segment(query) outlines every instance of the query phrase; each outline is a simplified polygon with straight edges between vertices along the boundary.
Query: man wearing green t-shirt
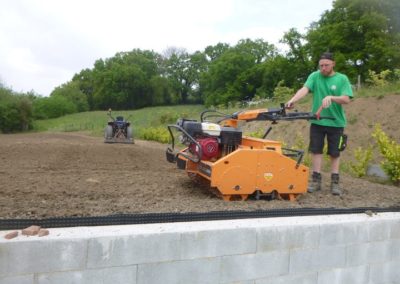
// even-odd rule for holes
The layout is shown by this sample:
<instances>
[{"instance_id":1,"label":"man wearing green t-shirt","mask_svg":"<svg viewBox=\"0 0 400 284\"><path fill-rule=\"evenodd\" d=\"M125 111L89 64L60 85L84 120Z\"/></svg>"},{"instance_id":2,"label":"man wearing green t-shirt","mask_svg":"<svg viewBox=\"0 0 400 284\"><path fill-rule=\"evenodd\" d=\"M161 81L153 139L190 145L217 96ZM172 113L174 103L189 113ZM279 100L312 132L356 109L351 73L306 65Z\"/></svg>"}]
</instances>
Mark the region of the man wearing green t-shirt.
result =
<instances>
[{"instance_id":1,"label":"man wearing green t-shirt","mask_svg":"<svg viewBox=\"0 0 400 284\"><path fill-rule=\"evenodd\" d=\"M310 74L306 82L286 104L286 108L292 108L297 101L304 97L309 93L313 94L312 112L317 113L318 109L322 106L321 116L333 117L334 120L329 119L311 120L310 133L310 142L309 149L312 154L312 181L308 188L308 192L313 192L321 189L321 170L323 158L323 152L325 137L327 138L328 148L327 154L330 156L331 164L331 192L335 195L342 195L339 185L340 144L343 137L343 132L347 122L343 107L343 105L349 103L353 95L351 85L346 75L334 71L335 61L332 53L327 52L322 54L319 60L319 70Z\"/></svg>"}]
</instances>

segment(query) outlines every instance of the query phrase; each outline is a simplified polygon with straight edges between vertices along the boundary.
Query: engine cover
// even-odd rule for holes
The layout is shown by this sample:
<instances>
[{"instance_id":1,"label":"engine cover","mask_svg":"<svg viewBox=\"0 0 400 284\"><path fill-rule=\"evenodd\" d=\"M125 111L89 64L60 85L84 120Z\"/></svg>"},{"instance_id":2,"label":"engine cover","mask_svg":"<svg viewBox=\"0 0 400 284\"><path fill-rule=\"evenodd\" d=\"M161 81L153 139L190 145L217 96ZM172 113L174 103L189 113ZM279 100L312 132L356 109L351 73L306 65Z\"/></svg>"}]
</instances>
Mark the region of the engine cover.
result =
<instances>
[{"instance_id":1,"label":"engine cover","mask_svg":"<svg viewBox=\"0 0 400 284\"><path fill-rule=\"evenodd\" d=\"M199 138L195 140L200 144L202 152L201 160L210 160L217 157L219 153L219 146L218 142L216 138L209 137L205 138ZM198 147L196 144L192 143L189 147L191 152L200 155Z\"/></svg>"}]
</instances>

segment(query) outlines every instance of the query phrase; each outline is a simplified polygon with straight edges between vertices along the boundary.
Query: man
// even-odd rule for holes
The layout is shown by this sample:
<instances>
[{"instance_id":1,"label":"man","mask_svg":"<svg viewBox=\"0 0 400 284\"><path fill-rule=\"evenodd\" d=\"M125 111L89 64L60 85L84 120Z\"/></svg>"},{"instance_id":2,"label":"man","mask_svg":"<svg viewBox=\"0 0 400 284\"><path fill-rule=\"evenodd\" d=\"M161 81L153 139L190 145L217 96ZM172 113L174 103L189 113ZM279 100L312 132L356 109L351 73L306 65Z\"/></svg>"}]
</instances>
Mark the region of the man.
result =
<instances>
[{"instance_id":1,"label":"man","mask_svg":"<svg viewBox=\"0 0 400 284\"><path fill-rule=\"evenodd\" d=\"M346 118L342 105L349 103L353 95L351 85L346 75L334 71L335 63L334 58L332 53L327 52L322 54L319 60L319 70L310 74L303 87L297 91L295 95L286 103L286 108L293 108L294 104L311 92L313 95L312 112L317 113L318 109L322 106L321 116L334 117L334 120L327 119L315 120L311 120L310 133L310 140L309 149L312 154L312 181L309 186L308 192L312 192L321 190L321 170L323 158L324 139L327 137L328 149L327 153L330 157L331 165L331 194L340 196L342 192L339 186L340 142L342 141L344 128L346 125Z\"/></svg>"}]
</instances>

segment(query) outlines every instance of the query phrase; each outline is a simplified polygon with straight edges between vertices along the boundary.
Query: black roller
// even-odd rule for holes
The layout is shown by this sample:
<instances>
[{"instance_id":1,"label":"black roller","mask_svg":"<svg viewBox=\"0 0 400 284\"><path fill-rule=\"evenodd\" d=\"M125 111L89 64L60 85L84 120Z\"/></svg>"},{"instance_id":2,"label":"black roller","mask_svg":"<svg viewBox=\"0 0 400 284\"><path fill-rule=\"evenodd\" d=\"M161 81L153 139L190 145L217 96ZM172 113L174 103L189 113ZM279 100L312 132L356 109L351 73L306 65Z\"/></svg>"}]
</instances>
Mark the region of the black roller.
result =
<instances>
[{"instance_id":1,"label":"black roller","mask_svg":"<svg viewBox=\"0 0 400 284\"><path fill-rule=\"evenodd\" d=\"M75 227L84 226L96 226L117 225L140 224L163 223L186 222L201 221L224 220L259 218L288 217L326 215L354 214L367 213L400 212L400 207L379 208L373 207L362 207L358 208L299 208L281 209L267 210L245 211L223 211L201 212L177 213L154 213L132 214L125 214L90 217L72 217L37 219L0 219L0 230L13 230L22 229L32 225L37 225L46 228Z\"/></svg>"}]
</instances>

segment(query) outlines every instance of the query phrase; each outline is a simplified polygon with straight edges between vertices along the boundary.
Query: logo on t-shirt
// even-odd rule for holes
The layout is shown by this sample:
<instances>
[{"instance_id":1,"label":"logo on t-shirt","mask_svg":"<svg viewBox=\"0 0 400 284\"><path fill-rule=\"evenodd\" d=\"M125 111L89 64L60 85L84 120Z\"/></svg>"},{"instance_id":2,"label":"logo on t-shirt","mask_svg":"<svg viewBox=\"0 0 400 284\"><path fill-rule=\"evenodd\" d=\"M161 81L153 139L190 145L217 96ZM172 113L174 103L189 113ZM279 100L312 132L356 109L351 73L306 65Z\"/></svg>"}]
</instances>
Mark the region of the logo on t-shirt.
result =
<instances>
[{"instance_id":1,"label":"logo on t-shirt","mask_svg":"<svg viewBox=\"0 0 400 284\"><path fill-rule=\"evenodd\" d=\"M329 88L334 91L334 89L335 91L337 87L336 86L336 85L333 85Z\"/></svg>"}]
</instances>

